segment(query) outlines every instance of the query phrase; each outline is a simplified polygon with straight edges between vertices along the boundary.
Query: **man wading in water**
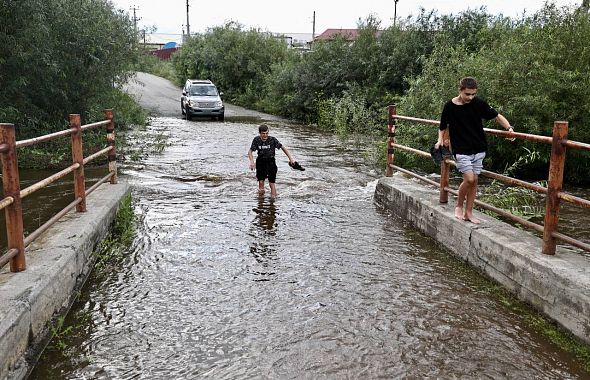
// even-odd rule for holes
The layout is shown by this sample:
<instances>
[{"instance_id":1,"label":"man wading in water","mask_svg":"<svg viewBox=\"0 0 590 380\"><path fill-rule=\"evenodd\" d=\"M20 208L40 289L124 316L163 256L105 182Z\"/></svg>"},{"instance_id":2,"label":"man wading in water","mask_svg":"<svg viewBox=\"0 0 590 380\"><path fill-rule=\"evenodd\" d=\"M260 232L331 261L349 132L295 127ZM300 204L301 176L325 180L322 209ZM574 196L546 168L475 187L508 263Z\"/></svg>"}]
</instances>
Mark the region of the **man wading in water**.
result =
<instances>
[{"instance_id":1,"label":"man wading in water","mask_svg":"<svg viewBox=\"0 0 590 380\"><path fill-rule=\"evenodd\" d=\"M275 160L275 149L280 149L285 153L289 160L290 165L294 165L295 161L286 147L279 142L275 137L269 136L269 128L265 125L259 125L259 136L255 137L248 152L248 156L250 163L250 170L256 169L256 176L258 180L258 190L259 194L264 194L264 182L267 177L271 191L271 198L276 198L277 194L275 182L276 180L277 168ZM253 157L252 151L257 151L257 158L255 164Z\"/></svg>"},{"instance_id":2,"label":"man wading in water","mask_svg":"<svg viewBox=\"0 0 590 380\"><path fill-rule=\"evenodd\" d=\"M491 120L493 119L508 131L513 132L513 128L505 117L500 114L483 100L476 97L477 91L477 81L473 78L467 77L460 80L459 85L459 94L444 105L441 117L437 142L435 146L435 150L448 141L443 141L444 132L448 127L452 152L455 157L457 169L463 174L463 180L459 188L455 217L478 225L481 221L473 216L473 207L477 190L478 176L481 172L487 149L487 143L483 126L482 119Z\"/></svg>"}]
</instances>

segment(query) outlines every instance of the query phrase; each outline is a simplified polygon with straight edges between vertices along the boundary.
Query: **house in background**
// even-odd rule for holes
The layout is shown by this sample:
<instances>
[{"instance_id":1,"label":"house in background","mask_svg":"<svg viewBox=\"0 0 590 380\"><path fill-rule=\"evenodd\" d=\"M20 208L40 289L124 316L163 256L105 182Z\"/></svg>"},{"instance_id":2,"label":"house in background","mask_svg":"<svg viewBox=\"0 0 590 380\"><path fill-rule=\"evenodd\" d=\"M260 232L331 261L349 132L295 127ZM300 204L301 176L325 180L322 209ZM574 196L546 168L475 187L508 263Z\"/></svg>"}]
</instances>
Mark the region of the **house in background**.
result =
<instances>
[{"instance_id":1,"label":"house in background","mask_svg":"<svg viewBox=\"0 0 590 380\"><path fill-rule=\"evenodd\" d=\"M143 46L144 50L147 54L155 56L163 60L168 60L172 54L178 50L182 43L183 39L183 34L154 33L150 33L148 34L144 34L140 42Z\"/></svg>"},{"instance_id":2,"label":"house in background","mask_svg":"<svg viewBox=\"0 0 590 380\"><path fill-rule=\"evenodd\" d=\"M314 38L313 41L318 41L334 39L338 36L342 36L345 40L350 42L355 41L359 33L359 29L326 29L324 32Z\"/></svg>"}]
</instances>

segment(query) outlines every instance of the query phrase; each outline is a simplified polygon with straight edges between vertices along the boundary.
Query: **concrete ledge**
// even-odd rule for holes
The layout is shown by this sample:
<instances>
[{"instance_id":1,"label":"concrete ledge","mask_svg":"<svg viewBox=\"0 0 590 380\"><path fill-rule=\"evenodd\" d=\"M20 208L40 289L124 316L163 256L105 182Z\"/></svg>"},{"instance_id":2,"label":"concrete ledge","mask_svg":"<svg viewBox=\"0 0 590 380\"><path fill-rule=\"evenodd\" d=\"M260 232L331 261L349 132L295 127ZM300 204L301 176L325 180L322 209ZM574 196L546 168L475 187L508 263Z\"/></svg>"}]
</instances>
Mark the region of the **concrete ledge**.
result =
<instances>
[{"instance_id":1,"label":"concrete ledge","mask_svg":"<svg viewBox=\"0 0 590 380\"><path fill-rule=\"evenodd\" d=\"M105 237L118 209L121 199L131 191L126 181L120 181L117 185L103 184L87 198L87 212L83 213L70 212L29 246L26 253L27 267L26 271L18 273L10 273L7 265L0 273L0 351L0 379L9 378L23 378L26 374L26 364L24 354L29 346L37 342L45 335L47 322L55 315L68 308L73 300L75 291L80 288L92 268L94 261L92 254L95 247Z\"/></svg>"},{"instance_id":2,"label":"concrete ledge","mask_svg":"<svg viewBox=\"0 0 590 380\"><path fill-rule=\"evenodd\" d=\"M376 203L409 221L422 232L435 239L458 256L517 295L520 299L529 303L586 343L590 345L590 258L558 248L556 255L550 256L541 254L542 239L522 230L478 212L476 216L484 221L478 226L454 218L454 199L447 205L438 203L438 190L428 187L399 175L378 180L374 198Z\"/></svg>"}]
</instances>

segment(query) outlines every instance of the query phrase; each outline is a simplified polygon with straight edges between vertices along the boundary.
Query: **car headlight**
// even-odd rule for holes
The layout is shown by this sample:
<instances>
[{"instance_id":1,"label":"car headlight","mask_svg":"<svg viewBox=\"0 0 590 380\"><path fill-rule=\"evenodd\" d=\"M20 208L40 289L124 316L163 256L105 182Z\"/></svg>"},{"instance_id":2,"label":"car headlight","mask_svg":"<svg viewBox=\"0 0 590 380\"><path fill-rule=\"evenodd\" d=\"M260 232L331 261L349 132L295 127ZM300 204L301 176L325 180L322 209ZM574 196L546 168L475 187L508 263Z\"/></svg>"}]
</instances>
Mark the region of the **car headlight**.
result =
<instances>
[{"instance_id":1,"label":"car headlight","mask_svg":"<svg viewBox=\"0 0 590 380\"><path fill-rule=\"evenodd\" d=\"M219 101L215 102L215 107L223 107L223 103L222 101Z\"/></svg>"}]
</instances>

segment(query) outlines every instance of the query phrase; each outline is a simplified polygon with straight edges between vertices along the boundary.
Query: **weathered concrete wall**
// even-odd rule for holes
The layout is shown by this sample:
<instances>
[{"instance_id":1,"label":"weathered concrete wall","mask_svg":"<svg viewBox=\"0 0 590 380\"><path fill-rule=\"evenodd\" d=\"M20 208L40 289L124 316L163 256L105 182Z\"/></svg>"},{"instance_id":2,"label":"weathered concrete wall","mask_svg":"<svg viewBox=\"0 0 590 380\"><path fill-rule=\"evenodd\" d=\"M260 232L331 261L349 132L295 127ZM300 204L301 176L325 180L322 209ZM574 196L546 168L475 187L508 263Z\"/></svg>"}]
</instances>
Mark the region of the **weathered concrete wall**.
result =
<instances>
[{"instance_id":1,"label":"weathered concrete wall","mask_svg":"<svg viewBox=\"0 0 590 380\"><path fill-rule=\"evenodd\" d=\"M26 271L18 273L10 273L6 266L0 275L0 379L25 377L27 369L24 355L29 345L36 343L45 335L47 322L56 314L68 307L72 302L74 293L84 282L94 262L92 255L94 249L104 238L115 216L122 198L129 193L130 189L126 181L120 181L117 185L103 184L87 198L87 212L83 213L70 212L29 246L26 253L27 265Z\"/></svg>"},{"instance_id":2,"label":"weathered concrete wall","mask_svg":"<svg viewBox=\"0 0 590 380\"><path fill-rule=\"evenodd\" d=\"M542 239L508 224L480 213L476 216L484 221L479 226L454 218L454 200L445 205L438 202L438 190L423 185L400 175L379 180L375 193L376 203L409 221L420 230L435 239L455 254L469 263L557 322L583 341L590 344L590 258L558 248L556 255L550 256L541 254Z\"/></svg>"}]
</instances>

